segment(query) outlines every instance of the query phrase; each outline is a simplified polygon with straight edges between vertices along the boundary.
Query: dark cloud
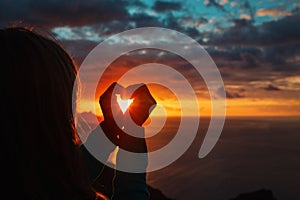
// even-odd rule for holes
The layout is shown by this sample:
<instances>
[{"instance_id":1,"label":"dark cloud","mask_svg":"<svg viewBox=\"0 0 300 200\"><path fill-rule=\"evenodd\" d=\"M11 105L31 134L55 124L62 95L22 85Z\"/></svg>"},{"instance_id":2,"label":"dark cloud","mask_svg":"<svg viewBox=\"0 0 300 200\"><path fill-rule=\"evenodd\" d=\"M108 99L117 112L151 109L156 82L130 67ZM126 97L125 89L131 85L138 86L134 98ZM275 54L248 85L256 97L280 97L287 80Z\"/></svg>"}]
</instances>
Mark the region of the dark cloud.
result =
<instances>
[{"instance_id":1,"label":"dark cloud","mask_svg":"<svg viewBox=\"0 0 300 200\"><path fill-rule=\"evenodd\" d=\"M193 38L197 38L201 35L199 31L194 27L187 27L183 26L181 19L177 19L179 18L175 16L171 13L168 13L165 18L162 22L162 27L164 27L178 31L184 33ZM186 16L185 19L187 19ZM202 20L204 20L203 18Z\"/></svg>"},{"instance_id":2,"label":"dark cloud","mask_svg":"<svg viewBox=\"0 0 300 200\"><path fill-rule=\"evenodd\" d=\"M237 98L243 98L245 97L245 93L244 95L245 90L244 88L230 89L226 88L225 90L226 98L232 99ZM222 96L224 89L222 86L221 88L219 88L217 92Z\"/></svg>"},{"instance_id":3,"label":"dark cloud","mask_svg":"<svg viewBox=\"0 0 300 200\"><path fill-rule=\"evenodd\" d=\"M293 59L300 55L300 42L298 43L292 43L277 45L272 46L268 46L264 48L264 59L265 63L271 66L273 70L280 71L296 71L300 70L300 61L296 59Z\"/></svg>"},{"instance_id":4,"label":"dark cloud","mask_svg":"<svg viewBox=\"0 0 300 200\"><path fill-rule=\"evenodd\" d=\"M250 21L252 21L253 22L255 17L255 13L256 13L254 8L253 8L249 2L250 1L245 1L243 5L242 6L248 13L250 17Z\"/></svg>"},{"instance_id":5,"label":"dark cloud","mask_svg":"<svg viewBox=\"0 0 300 200\"><path fill-rule=\"evenodd\" d=\"M181 3L177 2L170 2L160 1L156 1L153 7L152 7L155 11L160 12L164 12L172 10L180 10L182 6L181 7Z\"/></svg>"},{"instance_id":6,"label":"dark cloud","mask_svg":"<svg viewBox=\"0 0 300 200\"><path fill-rule=\"evenodd\" d=\"M244 89L240 89L237 91L231 91L227 89L226 88L225 94L226 92L226 98L231 98L229 99L238 98L243 98L245 97L244 92L245 90Z\"/></svg>"},{"instance_id":7,"label":"dark cloud","mask_svg":"<svg viewBox=\"0 0 300 200\"><path fill-rule=\"evenodd\" d=\"M225 12L226 11L224 7L220 4L218 3L214 0L208 0L208 3L205 5L208 7L212 6L220 10Z\"/></svg>"},{"instance_id":8,"label":"dark cloud","mask_svg":"<svg viewBox=\"0 0 300 200\"><path fill-rule=\"evenodd\" d=\"M286 72L288 73L300 71L300 63L297 58L300 54L299 42L294 44L285 44L270 46L260 47L250 46L238 46L240 45L232 46L226 46L220 47L216 46L207 48L207 50L219 68L220 67L228 67L246 69L252 69L261 67L267 69L272 69L273 71Z\"/></svg>"},{"instance_id":9,"label":"dark cloud","mask_svg":"<svg viewBox=\"0 0 300 200\"><path fill-rule=\"evenodd\" d=\"M251 16L251 19L231 18L229 10L225 10L224 6L220 4L218 0L209 0L207 6L214 7L224 12L227 17L224 21L230 20L233 25L225 28L221 26L217 27L218 23L212 24L220 31L207 31L199 32L197 25L201 26L207 24L211 25L210 19L205 15L190 15L184 10L185 14L180 17L176 16L171 12L166 11L171 10L183 11L183 3L166 1L156 1L152 8L155 12L160 12L158 16L143 11L144 8L151 9L144 3L138 0L128 1L118 0L98 1L94 0L88 1L77 1L59 2L55 0L38 1L28 0L21 0L17 2L5 1L0 1L0 25L4 25L8 22L22 20L26 23L42 25L51 28L65 25L73 27L89 26L101 39L131 28L152 26L169 28L186 34L204 44L206 49L213 59L219 68L222 68L230 71L234 69L237 74L242 75L250 70L253 74L244 80L262 79L259 75L263 71L274 71L279 72L283 75L290 73L294 73L300 71L300 64L299 60L300 50L300 12L294 8L293 15L259 25L255 25L253 15L256 11L246 0L239 4L241 11ZM63 40L62 42L66 47L74 56L77 62L81 63L83 59L89 52L96 43L81 38L80 40ZM158 59L167 59L171 63L187 71L187 64L177 59L177 60L169 56L165 56ZM141 8L139 12L129 14L127 8L130 5ZM233 77L231 73L225 78L237 80L240 77ZM229 96L237 96L231 90ZM209 38L208 42L204 42L203 38ZM158 17L163 15L163 19Z\"/></svg>"},{"instance_id":10,"label":"dark cloud","mask_svg":"<svg viewBox=\"0 0 300 200\"><path fill-rule=\"evenodd\" d=\"M156 17L148 15L149 14L142 13L138 13L140 14L135 14L130 17L130 21L134 22L136 25L136 27L140 27L153 26L161 27L163 26L162 22L159 21Z\"/></svg>"},{"instance_id":11,"label":"dark cloud","mask_svg":"<svg viewBox=\"0 0 300 200\"><path fill-rule=\"evenodd\" d=\"M208 51L219 67L224 67L228 66L246 68L258 68L256 67L270 68L275 71L288 72L293 71L295 72L300 71L300 64L299 59L295 59L300 55L300 28L298 25L300 22L300 15L298 14L293 16L289 16L276 21L269 22L256 26L255 27L251 21L243 19L233 20L234 26L225 30L222 33L210 35L210 42L207 42L208 47Z\"/></svg>"},{"instance_id":12,"label":"dark cloud","mask_svg":"<svg viewBox=\"0 0 300 200\"><path fill-rule=\"evenodd\" d=\"M84 40L62 40L61 43L68 52L74 59L77 65L80 66L83 61L90 51L94 49L98 43L92 41Z\"/></svg>"},{"instance_id":13,"label":"dark cloud","mask_svg":"<svg viewBox=\"0 0 300 200\"><path fill-rule=\"evenodd\" d=\"M47 27L64 26L66 25L71 26L81 26L114 20L122 20L127 18L128 14L126 10L126 3L121 0L116 0L98 1L94 0L88 1L62 1L48 0L44 1L22 0L17 1L19 2L7 1L0 1L0 25L5 26L9 23L17 21L22 21L26 24L43 26Z\"/></svg>"},{"instance_id":14,"label":"dark cloud","mask_svg":"<svg viewBox=\"0 0 300 200\"><path fill-rule=\"evenodd\" d=\"M263 61L263 53L261 49L260 48L252 47L232 46L228 46L219 48L218 46L214 47L211 47L207 49L207 50L216 63L218 67L225 67L232 66L230 67L249 68L255 68L260 67Z\"/></svg>"},{"instance_id":15,"label":"dark cloud","mask_svg":"<svg viewBox=\"0 0 300 200\"><path fill-rule=\"evenodd\" d=\"M185 35L186 33L189 37L196 38L194 39L198 38L200 33L199 32L196 28L192 27L188 27L184 29Z\"/></svg>"},{"instance_id":16,"label":"dark cloud","mask_svg":"<svg viewBox=\"0 0 300 200\"><path fill-rule=\"evenodd\" d=\"M242 19L237 19L233 20L234 26L223 31L222 34L217 34L211 35L211 39L210 44L216 44L221 46L226 45L234 45L261 46L265 46L278 44L282 44L294 42L300 42L300 26L298 26L300 19L300 14L296 14L298 15L289 16L276 21L270 21L258 26L254 26L250 20Z\"/></svg>"},{"instance_id":17,"label":"dark cloud","mask_svg":"<svg viewBox=\"0 0 300 200\"><path fill-rule=\"evenodd\" d=\"M268 84L268 86L264 88L264 90L271 91L280 91L280 89L279 88L275 86L270 84L269 86Z\"/></svg>"},{"instance_id":18,"label":"dark cloud","mask_svg":"<svg viewBox=\"0 0 300 200\"><path fill-rule=\"evenodd\" d=\"M127 30L135 27L135 25L131 23L130 24L130 20L126 21L124 18L124 21L115 20L101 23L90 26L95 33L96 33L101 37L105 38L105 37L113 35L113 34L122 32L125 30ZM125 21L126 23L123 22Z\"/></svg>"},{"instance_id":19,"label":"dark cloud","mask_svg":"<svg viewBox=\"0 0 300 200\"><path fill-rule=\"evenodd\" d=\"M236 92L232 92L226 91L226 98L232 99L235 98L244 98L245 96L240 94Z\"/></svg>"},{"instance_id":20,"label":"dark cloud","mask_svg":"<svg viewBox=\"0 0 300 200\"><path fill-rule=\"evenodd\" d=\"M134 0L130 1L131 5L136 6L142 8L146 8L147 7L146 4L141 1L137 0Z\"/></svg>"}]
</instances>

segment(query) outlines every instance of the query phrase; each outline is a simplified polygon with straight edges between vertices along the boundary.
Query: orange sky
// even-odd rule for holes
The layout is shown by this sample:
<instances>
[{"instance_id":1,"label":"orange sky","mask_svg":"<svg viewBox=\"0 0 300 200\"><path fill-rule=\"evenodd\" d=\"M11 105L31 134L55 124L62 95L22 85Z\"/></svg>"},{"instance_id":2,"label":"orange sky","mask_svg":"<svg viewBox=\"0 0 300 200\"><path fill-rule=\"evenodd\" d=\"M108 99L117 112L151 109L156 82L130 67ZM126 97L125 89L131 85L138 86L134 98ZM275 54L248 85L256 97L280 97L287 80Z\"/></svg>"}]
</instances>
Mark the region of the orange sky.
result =
<instances>
[{"instance_id":1,"label":"orange sky","mask_svg":"<svg viewBox=\"0 0 300 200\"><path fill-rule=\"evenodd\" d=\"M291 99L291 100L276 98L240 98L236 99L226 99L226 116L300 116L300 100ZM171 98L173 97L162 99L156 94L155 90L151 90L151 92L155 98L158 104L164 108L167 112L169 116L180 116L180 106L176 98ZM102 113L97 101L89 100L83 100L78 107L78 112L93 112L94 108L97 114L101 116ZM200 116L211 116L211 100L202 98L203 99L198 99L198 104L200 108ZM187 107L187 110L195 108L189 107L189 99L184 99L186 100L181 100L181 105ZM166 114L159 109L153 111L152 116L160 116ZM157 92L159 95L160 91Z\"/></svg>"},{"instance_id":2,"label":"orange sky","mask_svg":"<svg viewBox=\"0 0 300 200\"><path fill-rule=\"evenodd\" d=\"M227 97L226 102L226 116L300 116L300 76L294 75L285 77L280 79L276 79L272 82L264 80L262 77L260 81L246 81L250 76L242 71L236 71L231 74L238 76L236 80L223 77L225 89ZM104 73L99 82L94 99L83 99L78 105L78 112L91 112L100 116L103 115L98 104L98 98L111 83L118 80L133 67L153 62L149 56L138 55L133 56L123 55L112 63ZM147 86L159 105L158 109L153 111L152 116L160 116L165 114L160 108L163 107L169 116L181 116L181 110L180 105L185 109L193 113L196 108L190 106L192 100L187 96L179 100L180 104L175 94L170 90L160 85L155 84L151 84ZM201 116L211 116L211 99L204 81L200 78L195 76L188 66L180 71L191 84L195 90L198 99L199 111ZM160 78L173 79L167 74L134 73L127 81L121 83L126 88L127 84L138 83L138 80L151 76L155 79ZM161 59L161 63L170 66L185 62L179 58L170 57L169 59ZM278 75L272 72L266 71L257 73L258 78L261 74ZM224 70L228 73L229 69L221 68L221 75ZM183 80L175 79L173 81L178 83ZM267 88L271 85L275 85L277 88ZM184 94L185 91L180 91Z\"/></svg>"}]
</instances>

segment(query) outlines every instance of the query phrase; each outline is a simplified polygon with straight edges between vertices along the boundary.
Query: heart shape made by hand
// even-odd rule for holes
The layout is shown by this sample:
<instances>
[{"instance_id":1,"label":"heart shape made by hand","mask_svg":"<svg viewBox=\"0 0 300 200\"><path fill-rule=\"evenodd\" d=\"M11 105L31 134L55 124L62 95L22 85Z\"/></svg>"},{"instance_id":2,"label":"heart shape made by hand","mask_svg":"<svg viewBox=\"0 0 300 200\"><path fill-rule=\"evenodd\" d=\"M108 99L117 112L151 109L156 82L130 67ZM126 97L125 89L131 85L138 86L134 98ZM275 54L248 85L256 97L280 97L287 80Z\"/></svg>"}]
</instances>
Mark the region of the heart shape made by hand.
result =
<instances>
[{"instance_id":1,"label":"heart shape made by hand","mask_svg":"<svg viewBox=\"0 0 300 200\"><path fill-rule=\"evenodd\" d=\"M120 108L123 113L124 114L129 107L133 101L133 99L122 99L120 94L116 94L118 104Z\"/></svg>"},{"instance_id":2,"label":"heart shape made by hand","mask_svg":"<svg viewBox=\"0 0 300 200\"><path fill-rule=\"evenodd\" d=\"M139 125L143 124L150 114L154 108L156 104L155 100L152 96L146 84L137 84L131 85L125 88L119 84L117 88L115 88L116 90L113 94L117 102L122 113L126 115L130 113L130 115L134 122ZM128 111L129 113L126 112Z\"/></svg>"}]
</instances>

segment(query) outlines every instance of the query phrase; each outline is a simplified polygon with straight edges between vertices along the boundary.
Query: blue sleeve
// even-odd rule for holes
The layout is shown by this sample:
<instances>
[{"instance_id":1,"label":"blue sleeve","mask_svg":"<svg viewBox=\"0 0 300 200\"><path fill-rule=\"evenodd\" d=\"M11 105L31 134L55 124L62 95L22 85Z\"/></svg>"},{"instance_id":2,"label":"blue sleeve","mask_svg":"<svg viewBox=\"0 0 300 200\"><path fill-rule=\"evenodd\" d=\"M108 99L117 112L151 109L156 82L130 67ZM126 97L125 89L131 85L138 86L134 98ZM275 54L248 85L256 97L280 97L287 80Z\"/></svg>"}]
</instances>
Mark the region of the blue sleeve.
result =
<instances>
[{"instance_id":1,"label":"blue sleeve","mask_svg":"<svg viewBox=\"0 0 300 200\"><path fill-rule=\"evenodd\" d=\"M135 154L127 154L125 150L119 149L117 154L116 161L117 169L124 169L123 171L119 170L115 170L115 176L113 182L114 189L113 194L113 200L148 200L149 198L148 188L146 182L146 174L148 163L148 154L139 154L140 156L136 158ZM134 167L137 172L125 172Z\"/></svg>"},{"instance_id":2,"label":"blue sleeve","mask_svg":"<svg viewBox=\"0 0 300 200\"><path fill-rule=\"evenodd\" d=\"M146 174L148 163L148 157L146 141L143 137L145 133L144 132L144 128L139 126L128 124L127 125L125 120L124 127L126 127L126 131L134 133L142 138L137 138L130 136L126 133L121 135L119 141L122 146L119 148L116 159L116 169L121 169L116 171L115 176L113 182L114 188L112 200L149 200L149 195L148 190L146 182ZM137 154L131 152L139 152ZM123 149L126 147L128 150Z\"/></svg>"},{"instance_id":3,"label":"blue sleeve","mask_svg":"<svg viewBox=\"0 0 300 200\"><path fill-rule=\"evenodd\" d=\"M146 181L146 173L129 173L120 171L116 171L116 172L113 185L114 185L113 197L111 198L114 200L147 200L149 199L149 195L147 186Z\"/></svg>"}]
</instances>

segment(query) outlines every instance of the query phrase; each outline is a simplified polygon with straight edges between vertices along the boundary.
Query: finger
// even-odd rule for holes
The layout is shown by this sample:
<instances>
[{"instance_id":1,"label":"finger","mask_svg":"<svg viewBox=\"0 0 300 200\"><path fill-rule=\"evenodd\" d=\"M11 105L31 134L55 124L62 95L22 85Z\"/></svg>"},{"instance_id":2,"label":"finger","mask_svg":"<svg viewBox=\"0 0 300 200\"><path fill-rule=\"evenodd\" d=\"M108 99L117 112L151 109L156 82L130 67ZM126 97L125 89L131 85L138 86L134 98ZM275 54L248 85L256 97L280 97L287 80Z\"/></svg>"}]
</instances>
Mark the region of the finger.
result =
<instances>
[{"instance_id":1,"label":"finger","mask_svg":"<svg viewBox=\"0 0 300 200\"><path fill-rule=\"evenodd\" d=\"M136 98L137 96L139 100L144 101L144 103L155 104L156 104L156 102L152 95L151 95L150 91L146 85L144 84L140 84L135 86L136 88L134 92L132 93L131 98Z\"/></svg>"},{"instance_id":2,"label":"finger","mask_svg":"<svg viewBox=\"0 0 300 200\"><path fill-rule=\"evenodd\" d=\"M123 87L116 82L113 82L109 87L104 93L104 95L108 95L111 96L114 92L114 94L116 93L120 93L122 91Z\"/></svg>"},{"instance_id":3,"label":"finger","mask_svg":"<svg viewBox=\"0 0 300 200\"><path fill-rule=\"evenodd\" d=\"M132 95L135 93L139 90L145 90L142 88L147 88L145 84L141 83L137 84L136 84L128 86L125 90L126 92L124 94L124 98L129 99L129 98L131 99L135 97L136 96L138 95Z\"/></svg>"},{"instance_id":4,"label":"finger","mask_svg":"<svg viewBox=\"0 0 300 200\"><path fill-rule=\"evenodd\" d=\"M116 95L115 94L123 90L123 88L122 86L115 82L113 82L100 97L99 102L103 115L106 120L110 120L110 121L115 117L119 115L121 111L119 107L118 106L116 99Z\"/></svg>"},{"instance_id":5,"label":"finger","mask_svg":"<svg viewBox=\"0 0 300 200\"><path fill-rule=\"evenodd\" d=\"M148 117L151 113L155 107L156 105L157 104L152 102L152 100L150 104L150 102L145 102L146 101L142 102L137 102L133 104L133 105L129 107L129 113L130 113L132 117L136 118L147 119Z\"/></svg>"},{"instance_id":6,"label":"finger","mask_svg":"<svg viewBox=\"0 0 300 200\"><path fill-rule=\"evenodd\" d=\"M105 103L105 104L110 102L112 99L116 98L115 94L121 93L123 89L123 87L116 82L113 82L100 97L100 103Z\"/></svg>"},{"instance_id":7,"label":"finger","mask_svg":"<svg viewBox=\"0 0 300 200\"><path fill-rule=\"evenodd\" d=\"M129 112L133 120L136 124L141 125L145 122L155 107L156 106L156 102L150 93L148 93L144 96L140 95L135 97L134 100L134 101L129 109Z\"/></svg>"},{"instance_id":8,"label":"finger","mask_svg":"<svg viewBox=\"0 0 300 200\"><path fill-rule=\"evenodd\" d=\"M135 99L136 100L135 103L140 105L143 106L149 107L156 104L156 101L151 94L149 90L146 86L146 85L139 88L132 94L131 98Z\"/></svg>"}]
</instances>

